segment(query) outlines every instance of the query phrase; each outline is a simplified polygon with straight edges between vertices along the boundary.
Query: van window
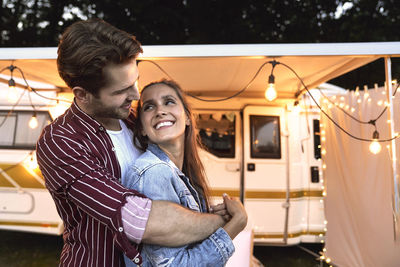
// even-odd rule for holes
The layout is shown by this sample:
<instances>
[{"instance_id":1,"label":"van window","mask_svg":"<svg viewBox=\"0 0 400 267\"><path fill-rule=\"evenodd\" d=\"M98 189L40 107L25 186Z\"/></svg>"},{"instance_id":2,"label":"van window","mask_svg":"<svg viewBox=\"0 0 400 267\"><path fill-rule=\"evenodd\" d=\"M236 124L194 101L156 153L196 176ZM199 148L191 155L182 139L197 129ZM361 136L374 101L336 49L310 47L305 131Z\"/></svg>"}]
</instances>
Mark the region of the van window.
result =
<instances>
[{"instance_id":1,"label":"van window","mask_svg":"<svg viewBox=\"0 0 400 267\"><path fill-rule=\"evenodd\" d=\"M272 116L250 115L250 126L251 158L281 158L281 148L280 131L280 127L279 116Z\"/></svg>"},{"instance_id":2,"label":"van window","mask_svg":"<svg viewBox=\"0 0 400 267\"><path fill-rule=\"evenodd\" d=\"M28 111L13 111L10 115L8 111L0 111L0 148L7 149L35 149L36 143L40 135L43 128L51 122L50 116L48 112L36 112L37 116L38 123L38 127L34 129L31 129L28 124L34 112Z\"/></svg>"},{"instance_id":3,"label":"van window","mask_svg":"<svg viewBox=\"0 0 400 267\"><path fill-rule=\"evenodd\" d=\"M216 113L201 113L197 114L196 118L197 126L202 143L205 149L209 152L218 157L225 158L235 158L235 113L231 112L226 113L222 112L218 112Z\"/></svg>"},{"instance_id":4,"label":"van window","mask_svg":"<svg viewBox=\"0 0 400 267\"><path fill-rule=\"evenodd\" d=\"M320 126L320 122L318 119L314 119L313 122L313 126L314 152L314 158L316 159L320 159L321 157L321 145Z\"/></svg>"}]
</instances>

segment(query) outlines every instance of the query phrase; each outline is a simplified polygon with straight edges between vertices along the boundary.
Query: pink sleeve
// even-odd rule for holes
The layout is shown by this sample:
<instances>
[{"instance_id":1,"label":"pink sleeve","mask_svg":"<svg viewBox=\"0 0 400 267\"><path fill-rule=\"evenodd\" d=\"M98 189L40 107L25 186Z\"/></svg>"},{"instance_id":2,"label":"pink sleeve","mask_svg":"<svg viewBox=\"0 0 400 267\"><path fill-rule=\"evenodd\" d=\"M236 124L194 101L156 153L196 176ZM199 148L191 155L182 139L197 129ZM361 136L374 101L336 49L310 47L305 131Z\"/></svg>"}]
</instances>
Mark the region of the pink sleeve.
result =
<instances>
[{"instance_id":1,"label":"pink sleeve","mask_svg":"<svg viewBox=\"0 0 400 267\"><path fill-rule=\"evenodd\" d=\"M122 221L125 232L129 240L135 243L140 244L144 233L148 218L150 213L152 201L147 198L143 198L135 196L128 196L126 200L127 200L125 204L121 209Z\"/></svg>"}]
</instances>

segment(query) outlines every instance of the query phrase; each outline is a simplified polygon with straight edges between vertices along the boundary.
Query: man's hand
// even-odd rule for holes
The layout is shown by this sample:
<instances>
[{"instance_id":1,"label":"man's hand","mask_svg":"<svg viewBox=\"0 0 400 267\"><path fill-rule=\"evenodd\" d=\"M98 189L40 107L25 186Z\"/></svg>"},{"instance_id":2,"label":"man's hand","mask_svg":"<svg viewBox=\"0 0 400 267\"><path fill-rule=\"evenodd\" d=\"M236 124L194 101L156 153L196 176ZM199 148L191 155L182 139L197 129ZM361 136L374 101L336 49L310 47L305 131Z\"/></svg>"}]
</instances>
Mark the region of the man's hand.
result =
<instances>
[{"instance_id":1,"label":"man's hand","mask_svg":"<svg viewBox=\"0 0 400 267\"><path fill-rule=\"evenodd\" d=\"M247 219L247 214L244 208L244 207L238 198L234 198L229 196L226 194L224 194L223 197L227 212L232 216L231 220L223 227L228 234L233 239L246 227L248 218Z\"/></svg>"},{"instance_id":2,"label":"man's hand","mask_svg":"<svg viewBox=\"0 0 400 267\"><path fill-rule=\"evenodd\" d=\"M210 210L210 212L218 215L222 216L225 221L227 222L232 218L230 214L228 212L226 208L226 206L224 202L216 205L211 205Z\"/></svg>"}]
</instances>

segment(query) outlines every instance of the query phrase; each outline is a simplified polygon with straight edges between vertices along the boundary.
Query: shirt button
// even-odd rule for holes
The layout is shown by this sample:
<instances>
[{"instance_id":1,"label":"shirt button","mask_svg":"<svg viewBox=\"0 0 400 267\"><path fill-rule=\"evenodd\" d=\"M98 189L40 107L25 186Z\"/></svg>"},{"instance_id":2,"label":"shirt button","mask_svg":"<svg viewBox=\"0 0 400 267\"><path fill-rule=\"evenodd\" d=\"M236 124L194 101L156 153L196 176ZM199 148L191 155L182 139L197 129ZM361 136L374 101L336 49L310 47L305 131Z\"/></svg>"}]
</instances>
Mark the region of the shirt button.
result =
<instances>
[{"instance_id":1,"label":"shirt button","mask_svg":"<svg viewBox=\"0 0 400 267\"><path fill-rule=\"evenodd\" d=\"M114 147L112 147L112 151L116 151L116 148Z\"/></svg>"},{"instance_id":2,"label":"shirt button","mask_svg":"<svg viewBox=\"0 0 400 267\"><path fill-rule=\"evenodd\" d=\"M104 127L100 126L99 129L100 131L104 131Z\"/></svg>"},{"instance_id":3,"label":"shirt button","mask_svg":"<svg viewBox=\"0 0 400 267\"><path fill-rule=\"evenodd\" d=\"M118 232L123 232L123 228L121 227L120 226L118 230L120 231Z\"/></svg>"},{"instance_id":4,"label":"shirt button","mask_svg":"<svg viewBox=\"0 0 400 267\"><path fill-rule=\"evenodd\" d=\"M139 258L135 258L134 261L135 263L139 263L140 259L139 261Z\"/></svg>"}]
</instances>

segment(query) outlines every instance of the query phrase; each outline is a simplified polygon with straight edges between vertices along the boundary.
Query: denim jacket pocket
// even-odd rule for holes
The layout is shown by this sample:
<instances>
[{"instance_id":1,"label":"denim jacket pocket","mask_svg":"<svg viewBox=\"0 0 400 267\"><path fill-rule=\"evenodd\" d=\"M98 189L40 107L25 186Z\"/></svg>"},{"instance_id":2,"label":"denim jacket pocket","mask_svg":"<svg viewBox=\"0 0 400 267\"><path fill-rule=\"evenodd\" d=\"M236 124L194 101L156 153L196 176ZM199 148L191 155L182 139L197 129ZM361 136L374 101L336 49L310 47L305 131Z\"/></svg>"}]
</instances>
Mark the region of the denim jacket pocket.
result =
<instances>
[{"instance_id":1,"label":"denim jacket pocket","mask_svg":"<svg viewBox=\"0 0 400 267\"><path fill-rule=\"evenodd\" d=\"M187 207L192 210L200 212L200 209L198 204L193 196L187 188L184 188L179 194L180 201L183 206Z\"/></svg>"}]
</instances>

